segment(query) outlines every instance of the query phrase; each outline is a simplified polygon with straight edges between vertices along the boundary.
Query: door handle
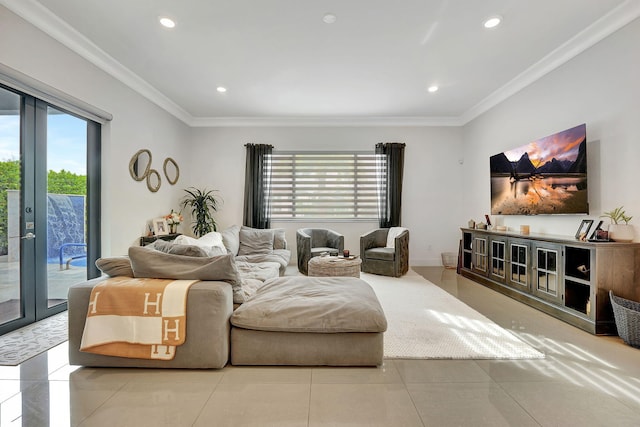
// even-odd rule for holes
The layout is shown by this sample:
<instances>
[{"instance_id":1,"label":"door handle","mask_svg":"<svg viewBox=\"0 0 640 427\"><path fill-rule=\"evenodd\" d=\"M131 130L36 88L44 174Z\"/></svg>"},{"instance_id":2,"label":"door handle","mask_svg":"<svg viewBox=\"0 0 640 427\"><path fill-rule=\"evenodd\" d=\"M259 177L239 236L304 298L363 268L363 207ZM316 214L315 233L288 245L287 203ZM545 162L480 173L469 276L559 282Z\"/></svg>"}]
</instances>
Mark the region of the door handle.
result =
<instances>
[{"instance_id":1,"label":"door handle","mask_svg":"<svg viewBox=\"0 0 640 427\"><path fill-rule=\"evenodd\" d=\"M27 234L21 237L21 239L30 240L34 239L36 237L34 233L28 232Z\"/></svg>"}]
</instances>

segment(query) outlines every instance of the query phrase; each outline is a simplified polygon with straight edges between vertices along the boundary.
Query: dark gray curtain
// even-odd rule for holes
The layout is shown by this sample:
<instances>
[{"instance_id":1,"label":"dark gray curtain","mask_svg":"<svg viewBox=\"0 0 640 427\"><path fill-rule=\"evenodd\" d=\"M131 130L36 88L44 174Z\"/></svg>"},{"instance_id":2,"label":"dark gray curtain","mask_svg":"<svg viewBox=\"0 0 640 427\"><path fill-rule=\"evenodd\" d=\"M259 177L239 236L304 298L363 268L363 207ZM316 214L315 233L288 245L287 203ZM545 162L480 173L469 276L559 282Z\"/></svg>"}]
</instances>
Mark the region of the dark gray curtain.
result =
<instances>
[{"instance_id":1,"label":"dark gray curtain","mask_svg":"<svg viewBox=\"0 0 640 427\"><path fill-rule=\"evenodd\" d=\"M245 182L244 207L244 213L243 224L248 227L263 229L270 228L270 201L271 179L271 157L273 146L262 144L246 144L246 159Z\"/></svg>"},{"instance_id":2,"label":"dark gray curtain","mask_svg":"<svg viewBox=\"0 0 640 427\"><path fill-rule=\"evenodd\" d=\"M401 225L402 187L403 179L404 157L405 143L377 143L375 149L377 164L378 186L378 208L379 228L385 228L399 226Z\"/></svg>"}]
</instances>

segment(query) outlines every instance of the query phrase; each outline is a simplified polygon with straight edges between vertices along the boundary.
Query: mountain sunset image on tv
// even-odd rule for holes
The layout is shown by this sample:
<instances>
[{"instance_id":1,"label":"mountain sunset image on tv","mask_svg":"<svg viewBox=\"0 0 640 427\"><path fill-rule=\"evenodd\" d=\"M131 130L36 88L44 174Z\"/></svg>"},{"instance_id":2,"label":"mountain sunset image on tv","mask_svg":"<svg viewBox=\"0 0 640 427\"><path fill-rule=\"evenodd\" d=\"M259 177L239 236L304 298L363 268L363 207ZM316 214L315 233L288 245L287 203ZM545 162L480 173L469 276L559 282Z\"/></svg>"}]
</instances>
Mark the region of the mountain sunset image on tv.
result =
<instances>
[{"instance_id":1,"label":"mountain sunset image on tv","mask_svg":"<svg viewBox=\"0 0 640 427\"><path fill-rule=\"evenodd\" d=\"M496 215L577 214L588 214L586 123L537 140L525 145L490 157L491 193L491 214Z\"/></svg>"}]
</instances>

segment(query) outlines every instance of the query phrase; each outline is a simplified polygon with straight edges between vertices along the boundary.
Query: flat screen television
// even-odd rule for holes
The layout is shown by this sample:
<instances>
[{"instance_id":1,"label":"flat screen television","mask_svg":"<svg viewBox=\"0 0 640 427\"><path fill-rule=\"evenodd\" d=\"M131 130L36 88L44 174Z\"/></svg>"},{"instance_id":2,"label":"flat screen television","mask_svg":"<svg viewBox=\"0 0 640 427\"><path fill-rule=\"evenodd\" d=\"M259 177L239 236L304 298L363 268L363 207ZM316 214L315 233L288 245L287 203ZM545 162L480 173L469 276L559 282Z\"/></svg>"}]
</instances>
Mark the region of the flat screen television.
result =
<instances>
[{"instance_id":1,"label":"flat screen television","mask_svg":"<svg viewBox=\"0 0 640 427\"><path fill-rule=\"evenodd\" d=\"M589 214L587 176L586 123L577 126L534 141L514 149L490 156L491 195L491 214L496 215L578 214Z\"/></svg>"}]
</instances>

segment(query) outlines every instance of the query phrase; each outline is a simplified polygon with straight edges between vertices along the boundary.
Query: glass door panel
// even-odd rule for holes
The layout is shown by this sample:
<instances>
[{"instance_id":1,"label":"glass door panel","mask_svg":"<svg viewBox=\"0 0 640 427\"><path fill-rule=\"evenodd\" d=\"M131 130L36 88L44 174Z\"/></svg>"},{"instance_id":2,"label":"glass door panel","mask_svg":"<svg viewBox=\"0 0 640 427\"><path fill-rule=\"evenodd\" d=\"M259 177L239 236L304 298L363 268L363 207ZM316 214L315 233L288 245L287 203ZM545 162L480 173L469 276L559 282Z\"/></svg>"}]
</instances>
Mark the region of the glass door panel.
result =
<instances>
[{"instance_id":1,"label":"glass door panel","mask_svg":"<svg viewBox=\"0 0 640 427\"><path fill-rule=\"evenodd\" d=\"M535 290L537 295L542 298L557 302L562 302L562 291L559 278L561 277L560 266L557 261L560 255L560 247L536 247L536 283Z\"/></svg>"},{"instance_id":2,"label":"glass door panel","mask_svg":"<svg viewBox=\"0 0 640 427\"><path fill-rule=\"evenodd\" d=\"M0 335L65 310L69 285L100 275L92 264L86 262L89 254L92 261L99 257L99 228L100 168L100 125L67 113L31 96L0 86ZM88 169L94 172L93 180L87 181ZM91 245L87 252L88 241Z\"/></svg>"},{"instance_id":3,"label":"glass door panel","mask_svg":"<svg viewBox=\"0 0 640 427\"><path fill-rule=\"evenodd\" d=\"M509 271L510 273L508 279L511 284L527 288L529 287L528 272L527 268L528 262L528 247L524 244L512 242L510 244L510 256Z\"/></svg>"},{"instance_id":4,"label":"glass door panel","mask_svg":"<svg viewBox=\"0 0 640 427\"><path fill-rule=\"evenodd\" d=\"M488 247L486 238L479 238L475 237L473 246L474 260L474 269L483 272L487 272Z\"/></svg>"},{"instance_id":5,"label":"glass door panel","mask_svg":"<svg viewBox=\"0 0 640 427\"><path fill-rule=\"evenodd\" d=\"M47 175L46 214L47 308L66 302L68 287L87 278L87 237L86 228L87 211L86 207L87 181L87 121L48 106L47 110L46 127L46 155Z\"/></svg>"},{"instance_id":6,"label":"glass door panel","mask_svg":"<svg viewBox=\"0 0 640 427\"><path fill-rule=\"evenodd\" d=\"M21 96L10 91L0 88L0 326L24 317L21 281L21 216L22 208L21 193L22 171L20 134L21 130Z\"/></svg>"},{"instance_id":7,"label":"glass door panel","mask_svg":"<svg viewBox=\"0 0 640 427\"><path fill-rule=\"evenodd\" d=\"M503 279L505 278L505 242L501 241L495 241L495 240L491 242L492 247L491 254L491 262L492 268L491 272L493 276Z\"/></svg>"}]
</instances>

